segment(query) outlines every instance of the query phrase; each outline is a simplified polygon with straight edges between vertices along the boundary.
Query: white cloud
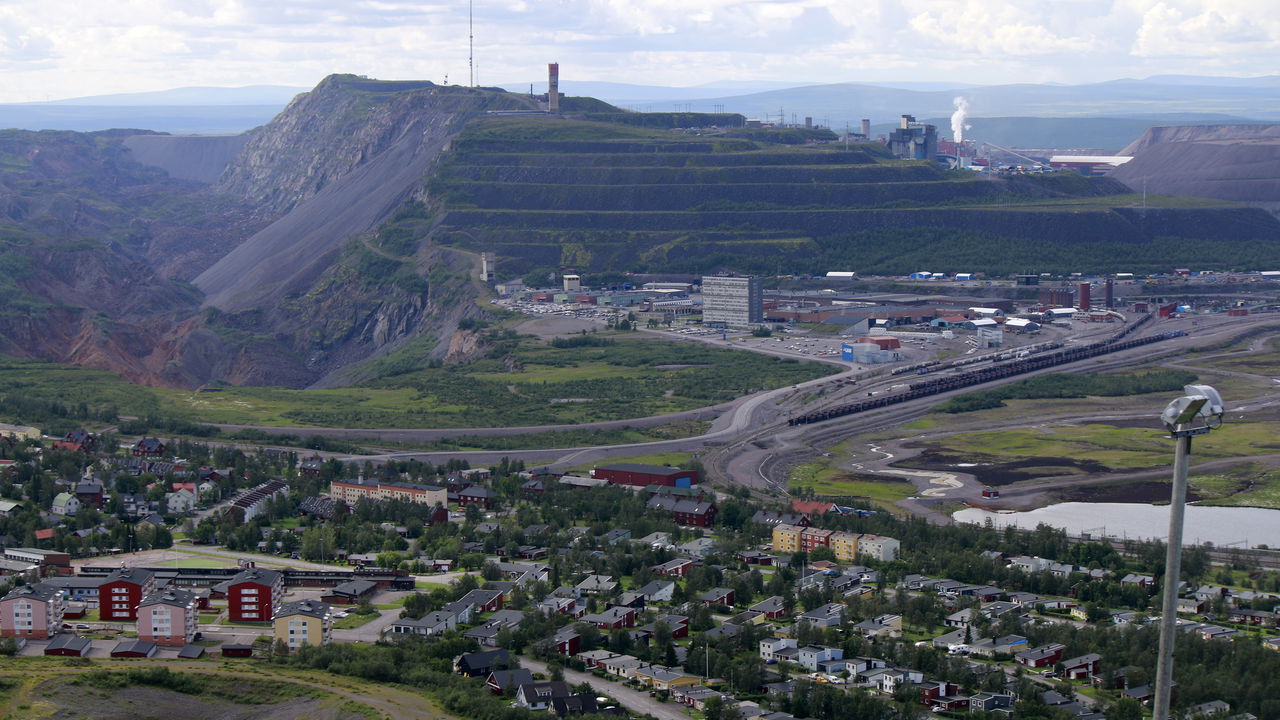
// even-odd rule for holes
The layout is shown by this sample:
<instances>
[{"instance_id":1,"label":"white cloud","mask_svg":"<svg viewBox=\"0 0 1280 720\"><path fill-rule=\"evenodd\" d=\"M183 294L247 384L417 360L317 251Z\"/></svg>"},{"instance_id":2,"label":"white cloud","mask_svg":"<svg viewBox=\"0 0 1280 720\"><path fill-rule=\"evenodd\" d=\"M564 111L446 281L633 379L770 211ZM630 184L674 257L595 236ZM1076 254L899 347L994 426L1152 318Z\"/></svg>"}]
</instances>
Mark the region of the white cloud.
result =
<instances>
[{"instance_id":1,"label":"white cloud","mask_svg":"<svg viewBox=\"0 0 1280 720\"><path fill-rule=\"evenodd\" d=\"M1249 8L1236 4L1206 2L1200 3L1185 3L1183 7L1164 2L1157 2L1144 13L1132 49L1133 55L1141 57L1215 57L1227 52L1252 47L1254 51L1280 49L1280 37L1276 32L1280 23L1274 10L1269 14L1249 12Z\"/></svg>"},{"instance_id":2,"label":"white cloud","mask_svg":"<svg viewBox=\"0 0 1280 720\"><path fill-rule=\"evenodd\" d=\"M883 79L1082 82L1159 73L1273 73L1280 64L1280 4L1273 0L859 0L486 0L474 0L476 61L483 83L538 78L549 61L561 61L566 82L572 78L683 85L735 79L791 80L817 83ZM332 72L356 72L382 78L467 76L467 4L457 0L6 0L0 7L0 102L160 89L191 85L312 84Z\"/></svg>"}]
</instances>

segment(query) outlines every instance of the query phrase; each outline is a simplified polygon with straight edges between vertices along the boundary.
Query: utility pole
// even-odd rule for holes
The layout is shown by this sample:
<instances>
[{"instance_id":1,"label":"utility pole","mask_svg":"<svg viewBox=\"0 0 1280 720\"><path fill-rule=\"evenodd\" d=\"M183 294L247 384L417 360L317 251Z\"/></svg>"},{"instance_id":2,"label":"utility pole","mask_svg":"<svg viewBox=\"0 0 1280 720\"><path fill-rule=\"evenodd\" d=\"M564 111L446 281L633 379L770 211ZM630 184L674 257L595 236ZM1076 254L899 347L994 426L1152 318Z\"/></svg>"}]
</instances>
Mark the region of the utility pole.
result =
<instances>
[{"instance_id":1,"label":"utility pole","mask_svg":"<svg viewBox=\"0 0 1280 720\"><path fill-rule=\"evenodd\" d=\"M1159 649L1152 720L1168 720L1173 676L1173 657L1177 620L1177 604L1188 470L1192 436L1206 434L1221 424L1224 408L1221 398L1215 389L1206 385L1188 385L1183 389L1187 394L1171 402L1162 413L1162 420L1176 442L1166 562L1162 588L1162 609L1159 639ZM1192 425L1198 419L1203 419L1203 424Z\"/></svg>"}]
</instances>

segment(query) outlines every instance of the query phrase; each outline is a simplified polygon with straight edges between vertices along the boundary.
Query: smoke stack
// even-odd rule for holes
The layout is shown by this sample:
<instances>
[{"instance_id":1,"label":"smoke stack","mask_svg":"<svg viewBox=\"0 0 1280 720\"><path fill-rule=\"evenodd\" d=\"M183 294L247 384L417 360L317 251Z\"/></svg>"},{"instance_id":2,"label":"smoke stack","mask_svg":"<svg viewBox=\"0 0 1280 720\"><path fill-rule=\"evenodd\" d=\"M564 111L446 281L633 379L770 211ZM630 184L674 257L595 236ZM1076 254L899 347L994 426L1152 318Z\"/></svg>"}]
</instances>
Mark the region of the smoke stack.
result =
<instances>
[{"instance_id":1,"label":"smoke stack","mask_svg":"<svg viewBox=\"0 0 1280 720\"><path fill-rule=\"evenodd\" d=\"M865 137L870 138L871 128L871 121L868 119L861 119L861 134Z\"/></svg>"},{"instance_id":2,"label":"smoke stack","mask_svg":"<svg viewBox=\"0 0 1280 720\"><path fill-rule=\"evenodd\" d=\"M1108 278L1105 283L1105 307L1111 310L1114 306L1114 279Z\"/></svg>"},{"instance_id":3,"label":"smoke stack","mask_svg":"<svg viewBox=\"0 0 1280 720\"><path fill-rule=\"evenodd\" d=\"M550 63L548 66L549 79L548 80L548 112L557 114L559 105L558 78L558 63Z\"/></svg>"}]
</instances>

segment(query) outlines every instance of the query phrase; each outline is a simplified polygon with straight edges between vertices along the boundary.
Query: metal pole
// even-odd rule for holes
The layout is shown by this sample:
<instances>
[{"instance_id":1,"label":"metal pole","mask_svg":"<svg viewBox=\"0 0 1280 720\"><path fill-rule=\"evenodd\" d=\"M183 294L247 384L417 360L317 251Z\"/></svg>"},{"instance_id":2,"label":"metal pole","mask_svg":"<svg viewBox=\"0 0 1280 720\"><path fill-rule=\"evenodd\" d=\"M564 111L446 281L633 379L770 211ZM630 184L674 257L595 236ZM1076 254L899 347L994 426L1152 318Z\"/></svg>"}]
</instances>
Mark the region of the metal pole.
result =
<instances>
[{"instance_id":1,"label":"metal pole","mask_svg":"<svg viewBox=\"0 0 1280 720\"><path fill-rule=\"evenodd\" d=\"M1180 580L1180 564L1189 458L1191 449L1191 431L1175 431L1174 435L1177 440L1171 498L1167 553L1163 588L1163 598L1158 659L1153 707L1153 720L1168 720L1172 682L1173 656L1177 619L1177 591Z\"/></svg>"}]
</instances>

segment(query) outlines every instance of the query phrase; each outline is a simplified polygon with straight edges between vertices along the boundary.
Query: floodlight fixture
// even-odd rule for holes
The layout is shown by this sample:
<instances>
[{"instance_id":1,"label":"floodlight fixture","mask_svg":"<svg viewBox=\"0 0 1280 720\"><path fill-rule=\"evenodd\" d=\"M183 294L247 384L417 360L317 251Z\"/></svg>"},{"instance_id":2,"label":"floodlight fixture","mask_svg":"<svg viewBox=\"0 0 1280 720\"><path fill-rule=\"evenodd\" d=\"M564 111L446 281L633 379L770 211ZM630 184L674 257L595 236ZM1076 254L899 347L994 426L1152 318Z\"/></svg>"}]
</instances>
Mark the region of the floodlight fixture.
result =
<instances>
[{"instance_id":1,"label":"floodlight fixture","mask_svg":"<svg viewBox=\"0 0 1280 720\"><path fill-rule=\"evenodd\" d=\"M1166 428L1172 432L1176 432L1180 429L1184 428L1200 416L1202 410L1209 402L1209 398L1203 395L1187 395L1171 401L1160 416Z\"/></svg>"},{"instance_id":2,"label":"floodlight fixture","mask_svg":"<svg viewBox=\"0 0 1280 720\"><path fill-rule=\"evenodd\" d=\"M1207 398L1208 402L1201 411L1201 415L1210 425L1215 427L1220 423L1225 411L1224 403L1220 394L1212 386L1201 384L1184 385L1184 392L1190 395L1201 395Z\"/></svg>"}]
</instances>

